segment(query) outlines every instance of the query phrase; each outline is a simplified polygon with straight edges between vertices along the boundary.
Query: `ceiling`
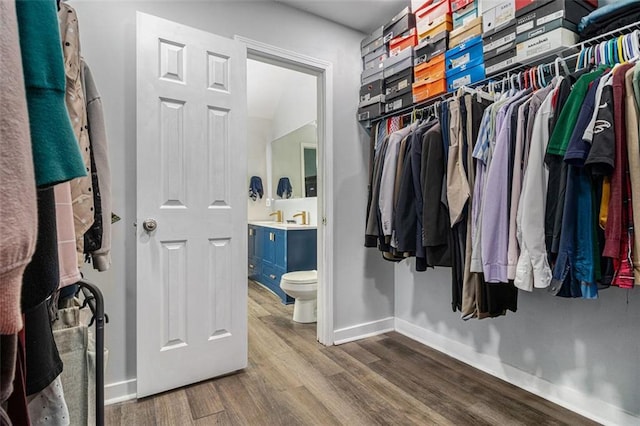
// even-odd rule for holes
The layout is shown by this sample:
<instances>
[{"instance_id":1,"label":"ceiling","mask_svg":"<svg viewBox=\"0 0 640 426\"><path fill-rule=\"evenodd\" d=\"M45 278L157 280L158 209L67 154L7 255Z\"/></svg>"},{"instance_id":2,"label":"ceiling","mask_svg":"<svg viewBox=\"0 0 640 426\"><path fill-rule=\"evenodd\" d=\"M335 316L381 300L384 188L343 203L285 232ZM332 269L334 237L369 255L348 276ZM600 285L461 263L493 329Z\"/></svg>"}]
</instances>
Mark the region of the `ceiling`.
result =
<instances>
[{"instance_id":1,"label":"ceiling","mask_svg":"<svg viewBox=\"0 0 640 426\"><path fill-rule=\"evenodd\" d=\"M321 0L277 0L278 2L283 3L295 8L324 18L361 32L368 34L378 27L384 25L388 20L410 4L410 0L375 0L371 1L359 0Z\"/></svg>"}]
</instances>

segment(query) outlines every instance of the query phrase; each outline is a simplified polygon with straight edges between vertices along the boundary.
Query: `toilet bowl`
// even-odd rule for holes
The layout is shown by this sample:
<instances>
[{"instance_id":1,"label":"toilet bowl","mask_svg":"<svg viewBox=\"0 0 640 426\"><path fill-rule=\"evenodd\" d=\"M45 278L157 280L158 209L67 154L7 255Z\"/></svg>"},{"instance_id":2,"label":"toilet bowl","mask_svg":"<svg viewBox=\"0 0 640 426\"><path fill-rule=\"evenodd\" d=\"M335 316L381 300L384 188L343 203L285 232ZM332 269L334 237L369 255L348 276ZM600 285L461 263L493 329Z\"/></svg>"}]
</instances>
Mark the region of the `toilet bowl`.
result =
<instances>
[{"instance_id":1,"label":"toilet bowl","mask_svg":"<svg viewBox=\"0 0 640 426\"><path fill-rule=\"evenodd\" d=\"M293 321L301 323L311 323L316 322L317 300L317 271L298 271L286 273L281 277L280 287L286 294L295 299L294 306Z\"/></svg>"}]
</instances>

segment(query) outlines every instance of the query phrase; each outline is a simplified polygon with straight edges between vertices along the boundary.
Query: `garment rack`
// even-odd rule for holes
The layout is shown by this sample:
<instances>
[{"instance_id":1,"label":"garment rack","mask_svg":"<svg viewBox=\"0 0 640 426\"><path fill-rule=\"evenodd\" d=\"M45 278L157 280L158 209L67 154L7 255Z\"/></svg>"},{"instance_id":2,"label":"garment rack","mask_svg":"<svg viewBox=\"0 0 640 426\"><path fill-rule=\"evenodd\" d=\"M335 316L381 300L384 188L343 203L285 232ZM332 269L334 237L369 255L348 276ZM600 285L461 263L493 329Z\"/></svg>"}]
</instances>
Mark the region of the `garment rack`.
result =
<instances>
[{"instance_id":1,"label":"garment rack","mask_svg":"<svg viewBox=\"0 0 640 426\"><path fill-rule=\"evenodd\" d=\"M491 82L499 82L505 78L508 80L512 76L532 67L541 65L548 66L555 66L554 58L560 58L566 62L577 58L583 49L594 46L602 42L618 36L629 34L636 30L640 30L640 21L635 22L614 30L577 43L551 55L545 55L524 63L515 66L477 82L466 86L469 87L477 87L485 85ZM400 116L405 116L415 110L424 108L445 100L453 95L457 91L449 92L443 94L380 116L368 122L372 124L388 118ZM552 57L554 61L548 62Z\"/></svg>"},{"instance_id":2,"label":"garment rack","mask_svg":"<svg viewBox=\"0 0 640 426\"><path fill-rule=\"evenodd\" d=\"M96 426L104 426L104 326L108 319L107 315L104 312L104 299L101 291L95 284L83 279L77 283L85 298L84 304L88 305L92 312L93 316L89 326L94 322L96 331L95 338L96 361L95 380L95 399L96 421Z\"/></svg>"}]
</instances>

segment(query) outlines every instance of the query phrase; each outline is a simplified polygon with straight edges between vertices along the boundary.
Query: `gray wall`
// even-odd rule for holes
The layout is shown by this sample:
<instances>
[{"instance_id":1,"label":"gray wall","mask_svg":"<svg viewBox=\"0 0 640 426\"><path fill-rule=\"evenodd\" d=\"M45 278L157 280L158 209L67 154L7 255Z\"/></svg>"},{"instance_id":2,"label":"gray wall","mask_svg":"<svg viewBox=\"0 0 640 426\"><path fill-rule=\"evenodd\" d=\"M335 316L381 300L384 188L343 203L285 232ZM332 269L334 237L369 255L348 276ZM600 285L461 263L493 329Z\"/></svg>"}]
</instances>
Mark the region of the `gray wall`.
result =
<instances>
[{"instance_id":1,"label":"gray wall","mask_svg":"<svg viewBox=\"0 0 640 426\"><path fill-rule=\"evenodd\" d=\"M335 311L334 324L336 329L393 316L393 267L363 248L364 209L366 205L367 169L367 143L355 119L359 86L360 63L359 48L363 35L327 21L277 3L268 2L216 1L197 2L191 1L76 1L72 3L78 13L83 54L91 68L103 98L110 141L113 176L114 211L124 219L114 226L113 257L113 270L106 274L90 274L90 278L99 283L105 294L107 311L111 321L105 330L110 351L106 383L114 383L136 378L135 338L136 296L136 272L135 238L132 225L136 215L136 60L135 56L136 36L135 28L136 10L148 13L231 38L236 34L334 63L334 164L335 204L333 228L335 245L334 258Z\"/></svg>"},{"instance_id":2,"label":"gray wall","mask_svg":"<svg viewBox=\"0 0 640 426\"><path fill-rule=\"evenodd\" d=\"M572 408L611 424L638 424L640 415L640 297L638 289L625 290L614 287L601 291L597 300L568 299L550 296L545 290L537 290L532 293L519 291L517 312L495 319L461 321L459 312L451 312L451 277L449 267L416 273L413 261L404 261L395 267L395 317L417 327L412 331L428 343L459 357L477 367L491 371L518 385L540 393ZM636 416L635 420L620 414L621 410Z\"/></svg>"}]
</instances>

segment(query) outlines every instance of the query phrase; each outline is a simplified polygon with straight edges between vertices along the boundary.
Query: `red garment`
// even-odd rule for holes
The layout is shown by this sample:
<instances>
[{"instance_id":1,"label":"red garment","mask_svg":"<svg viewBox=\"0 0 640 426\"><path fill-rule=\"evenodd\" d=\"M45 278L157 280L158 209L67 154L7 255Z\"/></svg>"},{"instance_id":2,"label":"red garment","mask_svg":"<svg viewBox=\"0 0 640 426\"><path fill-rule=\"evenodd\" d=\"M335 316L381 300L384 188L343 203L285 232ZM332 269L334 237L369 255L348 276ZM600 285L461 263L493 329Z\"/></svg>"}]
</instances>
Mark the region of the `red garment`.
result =
<instances>
[{"instance_id":1,"label":"red garment","mask_svg":"<svg viewBox=\"0 0 640 426\"><path fill-rule=\"evenodd\" d=\"M608 216L605 231L605 244L603 252L603 256L609 257L615 260L621 257L620 253L621 241L627 234L626 225L623 221L623 213L624 185L628 168L628 162L626 142L625 117L625 75L627 70L635 65L631 64L623 64L613 71L614 130L615 134L615 156L614 169L611 179L611 194L608 207Z\"/></svg>"},{"instance_id":2,"label":"red garment","mask_svg":"<svg viewBox=\"0 0 640 426\"><path fill-rule=\"evenodd\" d=\"M621 255L619 259L613 259L614 273L612 284L627 289L633 288L634 284L633 255L633 208L631 198L631 187L630 176L627 163L625 178L625 185L623 189L623 203L622 218L624 226L620 242L620 251Z\"/></svg>"}]
</instances>

